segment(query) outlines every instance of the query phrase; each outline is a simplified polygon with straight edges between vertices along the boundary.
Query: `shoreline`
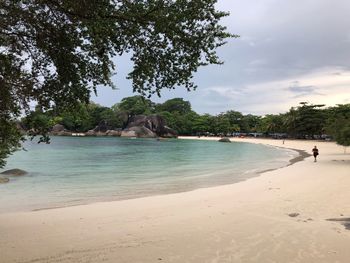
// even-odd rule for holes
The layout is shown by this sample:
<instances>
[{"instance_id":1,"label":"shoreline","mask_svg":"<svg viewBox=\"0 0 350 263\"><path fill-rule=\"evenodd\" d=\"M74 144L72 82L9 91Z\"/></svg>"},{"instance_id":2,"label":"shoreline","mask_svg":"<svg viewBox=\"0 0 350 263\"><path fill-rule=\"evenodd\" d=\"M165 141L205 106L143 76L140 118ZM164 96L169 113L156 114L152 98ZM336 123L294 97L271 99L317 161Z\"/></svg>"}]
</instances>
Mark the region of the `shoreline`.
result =
<instances>
[{"instance_id":1,"label":"shoreline","mask_svg":"<svg viewBox=\"0 0 350 263\"><path fill-rule=\"evenodd\" d=\"M237 184L256 177L260 176L266 172L268 172L284 168L300 161L302 161L306 158L311 156L311 155L302 150L294 149L290 148L276 147L277 148L287 149L292 150L298 153L298 156L291 159L289 159L289 163L283 166L278 167L264 170L258 170L254 176L248 177L235 182L219 183L212 183L211 185L193 188L194 189L179 189L171 191L161 191L149 194L150 195L142 195L133 197L125 198L120 197L120 198L111 199L107 197L99 200L94 201L90 202L84 202L76 204L70 204L58 206L46 207L29 210L19 211L16 212L26 212L47 210L63 208L70 207L85 205L89 205L97 203L111 202L115 202L129 200L149 197L175 194L179 194L189 192L207 188L218 187L226 185ZM212 137L215 138L217 137Z\"/></svg>"},{"instance_id":2,"label":"shoreline","mask_svg":"<svg viewBox=\"0 0 350 263\"><path fill-rule=\"evenodd\" d=\"M258 175L262 175L263 173L272 171L285 168L298 162L302 161L307 158L313 156L305 150L302 150L294 148L287 147L281 146L269 144L264 143L264 140L268 140L270 141L274 139L264 138L249 138L245 139L234 137L230 137L231 143L234 142L240 142L249 143L262 144L267 146L271 146L276 148L292 150L298 153L298 156L294 157L295 158L290 159L288 164L284 166L265 170L259 171L258 170ZM202 140L217 141L222 138L220 137L215 136L211 137L207 137L183 136L179 136L178 139L191 140ZM313 142L317 143L319 141L308 140L305 141L309 142ZM241 182L240 180L239 182L235 182L237 183ZM296 140L292 140L290 141L294 141ZM249 179L251 178L247 178L247 180ZM251 140L253 141L248 141ZM288 140L283 140L286 141Z\"/></svg>"},{"instance_id":3,"label":"shoreline","mask_svg":"<svg viewBox=\"0 0 350 263\"><path fill-rule=\"evenodd\" d=\"M92 199L81 200L77 202L72 203L71 201L67 202L56 203L54 202L50 204L42 205L41 207L37 206L36 208L26 208L24 207L17 210L13 210L9 212L4 212L0 210L0 214L24 212L32 212L55 209L95 204L95 203L114 202L122 201L147 197L158 196L196 191L196 190L201 189L216 187L240 183L262 175L263 173L280 169L292 165L297 162L302 161L311 155L302 150L295 149L286 147L281 147L273 145L265 145L277 149L287 149L296 152L297 156L290 159L288 161L285 165L277 166L273 168L264 169L260 169L254 172L250 172L246 178L242 178L231 181L226 181L218 180L214 182L207 182L202 185L198 185L193 187L189 187L166 189L161 190L146 194L138 194L126 196L103 196L98 198ZM178 140L206 140L213 141L217 142L221 137L202 137L200 138L188 136L189 137L179 137ZM245 141L242 143L251 143L253 142ZM236 140L238 142L242 142L237 140Z\"/></svg>"},{"instance_id":4,"label":"shoreline","mask_svg":"<svg viewBox=\"0 0 350 263\"><path fill-rule=\"evenodd\" d=\"M347 262L350 255L348 248L350 241L350 231L346 229L350 212L348 185L350 181L349 170L350 154L343 154L343 148L330 142L316 142L321 152L317 163L308 157L293 164L238 183L198 189L193 191L118 201L104 202L32 212L24 212L0 214L0 248L4 262L64 262L154 262L162 260L166 262L315 262ZM294 141L286 140L282 147L296 149L309 152L315 141ZM281 147L281 141L253 139L237 139L244 142L262 143L273 146Z\"/></svg>"}]
</instances>

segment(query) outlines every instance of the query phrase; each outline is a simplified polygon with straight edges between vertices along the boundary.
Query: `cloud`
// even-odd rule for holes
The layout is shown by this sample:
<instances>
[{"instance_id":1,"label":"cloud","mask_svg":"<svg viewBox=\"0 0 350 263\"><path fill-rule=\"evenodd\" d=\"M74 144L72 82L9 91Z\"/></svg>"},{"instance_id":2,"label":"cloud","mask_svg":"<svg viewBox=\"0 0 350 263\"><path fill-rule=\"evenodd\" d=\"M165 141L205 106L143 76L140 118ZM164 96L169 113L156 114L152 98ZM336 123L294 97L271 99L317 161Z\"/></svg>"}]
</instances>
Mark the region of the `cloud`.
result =
<instances>
[{"instance_id":1,"label":"cloud","mask_svg":"<svg viewBox=\"0 0 350 263\"><path fill-rule=\"evenodd\" d=\"M219 0L217 6L219 10L228 11L232 14L223 20L229 31L242 37L235 39L230 39L227 44L218 50L219 55L226 64L220 66L216 65L200 68L193 79L199 88L194 92L188 93L181 88L170 92L164 91L161 99L153 99L159 102L175 97L182 97L192 103L193 109L201 113L217 113L231 109L258 114L283 112L298 104L300 100L330 105L349 102L350 86L350 50L349 46L350 36L350 2L346 0L331 1L327 0L263 0L259 1L247 0ZM122 59L118 65L119 73L115 79L120 90L112 92L109 88L99 89L99 103L106 105L112 105L123 97L132 95L131 83L125 77L132 64Z\"/></svg>"},{"instance_id":2,"label":"cloud","mask_svg":"<svg viewBox=\"0 0 350 263\"><path fill-rule=\"evenodd\" d=\"M321 93L317 92L317 88L314 86L308 85L310 86L300 86L300 85L299 81L293 81L291 85L291 86L288 87L287 90L295 94L293 98L299 98L304 97L310 95L324 95Z\"/></svg>"},{"instance_id":3,"label":"cloud","mask_svg":"<svg viewBox=\"0 0 350 263\"><path fill-rule=\"evenodd\" d=\"M350 71L343 70L338 68L327 68L316 70L310 73L298 76L296 81L294 78L288 78L237 87L233 86L213 86L202 90L201 95L194 99L194 108L201 109L206 108L210 107L216 113L232 109L241 111L245 113L250 113L262 115L269 113L279 113L288 111L290 107L298 105L300 101L307 101L311 103L322 103L329 106L341 103L347 103L350 99ZM341 73L340 75L333 75L334 70ZM203 101L209 101L210 103L203 104Z\"/></svg>"}]
</instances>

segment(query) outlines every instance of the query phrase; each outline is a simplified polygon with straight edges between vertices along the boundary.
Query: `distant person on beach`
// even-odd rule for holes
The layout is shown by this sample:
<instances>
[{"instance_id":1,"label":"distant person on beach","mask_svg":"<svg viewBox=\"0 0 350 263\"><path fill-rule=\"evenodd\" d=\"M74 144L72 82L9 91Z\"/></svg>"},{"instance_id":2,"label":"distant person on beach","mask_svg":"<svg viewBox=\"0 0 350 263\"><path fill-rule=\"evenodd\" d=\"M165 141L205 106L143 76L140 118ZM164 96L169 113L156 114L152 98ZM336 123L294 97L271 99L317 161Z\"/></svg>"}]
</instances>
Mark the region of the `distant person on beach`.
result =
<instances>
[{"instance_id":1,"label":"distant person on beach","mask_svg":"<svg viewBox=\"0 0 350 263\"><path fill-rule=\"evenodd\" d=\"M319 152L316 146L314 146L314 148L312 150L314 158L314 162L317 162L317 157L319 154Z\"/></svg>"}]
</instances>

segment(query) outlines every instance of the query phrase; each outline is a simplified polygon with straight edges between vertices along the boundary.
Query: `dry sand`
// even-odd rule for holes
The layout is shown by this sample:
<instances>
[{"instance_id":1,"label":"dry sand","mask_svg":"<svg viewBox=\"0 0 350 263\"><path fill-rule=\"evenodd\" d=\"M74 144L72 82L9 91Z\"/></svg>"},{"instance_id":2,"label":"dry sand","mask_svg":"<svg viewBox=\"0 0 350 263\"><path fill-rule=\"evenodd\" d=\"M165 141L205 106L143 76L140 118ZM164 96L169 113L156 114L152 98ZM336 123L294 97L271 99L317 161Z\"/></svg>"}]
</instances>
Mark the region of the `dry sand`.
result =
<instances>
[{"instance_id":1,"label":"dry sand","mask_svg":"<svg viewBox=\"0 0 350 263\"><path fill-rule=\"evenodd\" d=\"M0 214L0 262L29 262L33 263L52 262L133 262L305 262L309 263L316 262L350 262L350 202L350 154L343 154L343 148L331 142L287 141L275 140L237 139L254 143L261 143L310 151L316 143L320 151L319 162L313 163L313 156L284 168L264 173L260 176L235 184L202 189L183 193L142 198L130 200L101 203L31 212Z\"/></svg>"}]
</instances>

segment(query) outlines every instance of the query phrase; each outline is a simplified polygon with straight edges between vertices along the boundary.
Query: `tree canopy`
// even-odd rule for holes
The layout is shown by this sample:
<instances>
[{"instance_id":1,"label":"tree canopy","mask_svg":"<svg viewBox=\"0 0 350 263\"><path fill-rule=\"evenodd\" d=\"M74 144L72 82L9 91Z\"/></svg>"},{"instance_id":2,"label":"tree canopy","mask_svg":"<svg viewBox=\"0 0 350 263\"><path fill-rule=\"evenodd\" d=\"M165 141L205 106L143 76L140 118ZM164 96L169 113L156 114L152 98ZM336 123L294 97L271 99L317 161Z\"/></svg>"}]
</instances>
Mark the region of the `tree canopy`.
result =
<instances>
[{"instance_id":1,"label":"tree canopy","mask_svg":"<svg viewBox=\"0 0 350 263\"><path fill-rule=\"evenodd\" d=\"M326 126L325 130L330 134L332 134L332 135L338 144L345 146L350 146L350 104L347 104L343 105L337 105L336 107L332 107L328 109L328 118L326 121Z\"/></svg>"},{"instance_id":2,"label":"tree canopy","mask_svg":"<svg viewBox=\"0 0 350 263\"><path fill-rule=\"evenodd\" d=\"M220 24L220 19L229 14L215 9L216 0L144 0L136 1L102 0L3 0L0 3L0 85L1 89L0 104L0 160L4 159L8 154L17 148L20 137L15 127L15 121L23 112L29 114L31 102L37 103L44 112L56 107L61 109L77 107L77 102L88 103L91 92L96 92L98 85L108 85L114 87L110 77L117 72L113 58L129 53L134 67L127 77L132 80L132 89L145 97L155 93L159 95L162 89L172 89L180 86L190 90L197 88L192 80L193 74L201 66L221 63L216 53L217 48L223 45L227 37L237 37L226 32L226 28Z\"/></svg>"},{"instance_id":3,"label":"tree canopy","mask_svg":"<svg viewBox=\"0 0 350 263\"><path fill-rule=\"evenodd\" d=\"M162 104L159 104L159 105L157 109L159 111L166 111L172 113L177 112L181 114L185 114L190 112L191 110L191 105L189 101L185 101L181 98L176 98L168 100Z\"/></svg>"}]
</instances>

